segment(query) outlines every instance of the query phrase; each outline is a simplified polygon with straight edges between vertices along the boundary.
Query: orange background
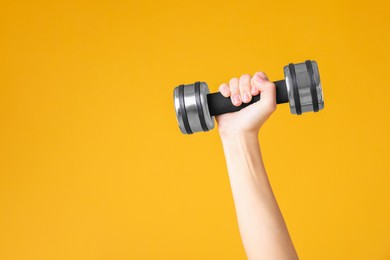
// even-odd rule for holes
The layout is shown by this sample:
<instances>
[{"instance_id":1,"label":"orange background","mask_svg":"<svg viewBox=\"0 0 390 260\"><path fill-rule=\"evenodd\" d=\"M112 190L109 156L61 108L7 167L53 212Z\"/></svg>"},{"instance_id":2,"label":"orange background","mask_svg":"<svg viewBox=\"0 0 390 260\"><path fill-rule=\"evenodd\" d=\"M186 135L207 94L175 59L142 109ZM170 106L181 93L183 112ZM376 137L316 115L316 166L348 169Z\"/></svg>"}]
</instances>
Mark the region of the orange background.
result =
<instances>
[{"instance_id":1,"label":"orange background","mask_svg":"<svg viewBox=\"0 0 390 260\"><path fill-rule=\"evenodd\" d=\"M389 113L390 87L388 81L390 58L389 49L390 1L262 1L62 1L1 1L0 10L0 259L245 259L236 222L234 208L218 131L185 136L178 129L173 108L172 91L175 86L200 80L208 82L212 91L232 77L263 70L274 80L283 78L283 65L312 58L318 62L325 96L325 110L297 117L290 114L287 105L281 105L263 129L260 138L268 174L301 259L390 259L390 221Z\"/></svg>"}]
</instances>

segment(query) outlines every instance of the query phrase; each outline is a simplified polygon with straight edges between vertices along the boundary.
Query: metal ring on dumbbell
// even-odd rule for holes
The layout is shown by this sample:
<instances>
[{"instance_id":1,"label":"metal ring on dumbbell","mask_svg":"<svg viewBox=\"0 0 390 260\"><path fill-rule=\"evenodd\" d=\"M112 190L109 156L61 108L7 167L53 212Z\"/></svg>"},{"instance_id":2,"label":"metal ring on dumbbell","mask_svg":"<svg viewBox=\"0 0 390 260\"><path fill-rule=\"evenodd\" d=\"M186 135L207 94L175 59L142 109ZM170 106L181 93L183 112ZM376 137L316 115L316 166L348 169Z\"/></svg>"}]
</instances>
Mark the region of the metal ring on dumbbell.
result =
<instances>
[{"instance_id":1,"label":"metal ring on dumbbell","mask_svg":"<svg viewBox=\"0 0 390 260\"><path fill-rule=\"evenodd\" d=\"M204 82L196 82L195 84L181 85L174 90L174 99L176 111L176 115L180 128L183 133L190 134L196 132L204 131L208 131L214 128L214 117L210 116L207 101L207 95L210 93L207 84Z\"/></svg>"},{"instance_id":2,"label":"metal ring on dumbbell","mask_svg":"<svg viewBox=\"0 0 390 260\"><path fill-rule=\"evenodd\" d=\"M206 82L197 82L193 84L181 85L174 89L174 100L176 116L181 132L185 134L190 134L203 131L208 131L214 128L214 116L226 113L238 111L260 99L260 95L252 97L252 101L241 105L237 107L232 104L229 98L223 97L219 92L210 94ZM284 67L285 80L282 80L274 82L276 86L276 100L278 104L290 102L290 113L300 115L303 113L312 111L317 112L324 108L324 101L317 62L308 60L304 62L295 64L290 64Z\"/></svg>"}]
</instances>

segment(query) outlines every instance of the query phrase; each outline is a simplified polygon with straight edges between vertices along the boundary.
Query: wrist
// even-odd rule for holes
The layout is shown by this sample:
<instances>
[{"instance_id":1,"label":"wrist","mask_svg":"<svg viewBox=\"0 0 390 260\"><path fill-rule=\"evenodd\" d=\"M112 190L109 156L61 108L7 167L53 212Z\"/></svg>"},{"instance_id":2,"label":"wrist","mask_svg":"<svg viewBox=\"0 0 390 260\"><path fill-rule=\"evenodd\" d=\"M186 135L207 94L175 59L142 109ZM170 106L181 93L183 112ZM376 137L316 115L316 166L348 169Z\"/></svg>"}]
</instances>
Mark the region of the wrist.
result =
<instances>
[{"instance_id":1,"label":"wrist","mask_svg":"<svg viewBox=\"0 0 390 260\"><path fill-rule=\"evenodd\" d=\"M235 141L233 142L242 141L249 141L258 140L258 131L221 131L219 132L222 142L226 142Z\"/></svg>"}]
</instances>

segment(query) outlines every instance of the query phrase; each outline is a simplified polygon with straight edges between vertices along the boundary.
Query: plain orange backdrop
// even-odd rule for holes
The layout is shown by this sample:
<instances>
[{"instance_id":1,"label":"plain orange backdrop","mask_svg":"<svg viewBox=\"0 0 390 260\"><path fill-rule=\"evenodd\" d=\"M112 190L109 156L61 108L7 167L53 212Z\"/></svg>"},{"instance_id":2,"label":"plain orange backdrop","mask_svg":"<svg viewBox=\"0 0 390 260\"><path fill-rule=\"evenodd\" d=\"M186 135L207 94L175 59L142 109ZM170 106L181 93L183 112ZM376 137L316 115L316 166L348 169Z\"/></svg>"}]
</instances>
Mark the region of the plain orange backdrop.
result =
<instances>
[{"instance_id":1,"label":"plain orange backdrop","mask_svg":"<svg viewBox=\"0 0 390 260\"><path fill-rule=\"evenodd\" d=\"M185 136L178 129L173 109L172 90L179 84L205 80L213 91L232 77L263 70L274 80L283 78L283 65L312 58L318 62L325 95L325 110L298 117L290 114L287 105L281 105L261 131L260 140L270 180L301 259L390 259L390 155L389 151L390 115L389 55L390 5L388 0L359 1L345 0L313 1L305 0L283 1L114 1L4 1L0 2L0 259L171 259L245 259L236 222L234 208L218 131Z\"/></svg>"}]
</instances>

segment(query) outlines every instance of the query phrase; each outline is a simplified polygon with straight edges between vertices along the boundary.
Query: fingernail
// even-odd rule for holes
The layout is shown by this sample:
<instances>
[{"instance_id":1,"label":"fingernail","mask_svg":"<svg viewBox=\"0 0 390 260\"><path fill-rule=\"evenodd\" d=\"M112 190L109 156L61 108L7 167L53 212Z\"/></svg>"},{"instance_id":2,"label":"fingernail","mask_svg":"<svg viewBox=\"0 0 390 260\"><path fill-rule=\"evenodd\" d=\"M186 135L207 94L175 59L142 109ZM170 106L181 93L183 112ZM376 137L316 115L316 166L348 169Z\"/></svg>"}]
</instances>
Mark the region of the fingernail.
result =
<instances>
[{"instance_id":1,"label":"fingernail","mask_svg":"<svg viewBox=\"0 0 390 260\"><path fill-rule=\"evenodd\" d=\"M241 101L241 100L239 95L235 95L233 98L234 105L239 105Z\"/></svg>"},{"instance_id":2,"label":"fingernail","mask_svg":"<svg viewBox=\"0 0 390 260\"><path fill-rule=\"evenodd\" d=\"M258 74L255 75L255 79L258 83L262 83L266 80L263 78Z\"/></svg>"},{"instance_id":3,"label":"fingernail","mask_svg":"<svg viewBox=\"0 0 390 260\"><path fill-rule=\"evenodd\" d=\"M261 76L259 77L266 81L267 79L268 81L268 78L266 74L264 73L260 73L257 75Z\"/></svg>"},{"instance_id":4,"label":"fingernail","mask_svg":"<svg viewBox=\"0 0 390 260\"><path fill-rule=\"evenodd\" d=\"M244 93L243 97L243 101L245 102L249 102L250 98L248 93Z\"/></svg>"}]
</instances>

